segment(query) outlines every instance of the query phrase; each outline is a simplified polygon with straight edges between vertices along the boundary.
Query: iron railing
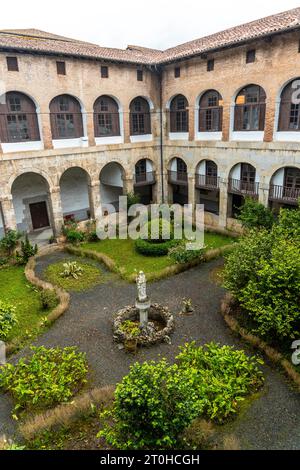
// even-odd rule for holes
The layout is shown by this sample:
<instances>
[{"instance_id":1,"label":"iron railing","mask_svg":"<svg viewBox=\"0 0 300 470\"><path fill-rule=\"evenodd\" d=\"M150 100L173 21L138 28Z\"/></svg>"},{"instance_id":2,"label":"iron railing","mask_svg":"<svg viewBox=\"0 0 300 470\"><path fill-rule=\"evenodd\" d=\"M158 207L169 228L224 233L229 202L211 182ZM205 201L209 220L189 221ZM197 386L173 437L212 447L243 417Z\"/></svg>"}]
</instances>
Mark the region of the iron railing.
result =
<instances>
[{"instance_id":1,"label":"iron railing","mask_svg":"<svg viewBox=\"0 0 300 470\"><path fill-rule=\"evenodd\" d=\"M168 174L168 180L170 184L185 185L189 184L188 183L188 175L186 172L178 171L169 171Z\"/></svg>"},{"instance_id":2,"label":"iron railing","mask_svg":"<svg viewBox=\"0 0 300 470\"><path fill-rule=\"evenodd\" d=\"M147 172L139 174L134 174L134 185L139 186L147 185L151 185L155 184L156 180L156 177L155 172L151 171L152 172Z\"/></svg>"},{"instance_id":3,"label":"iron railing","mask_svg":"<svg viewBox=\"0 0 300 470\"><path fill-rule=\"evenodd\" d=\"M256 182L246 181L235 179L230 178L229 181L229 185L228 190L230 193L237 194L245 196L245 195L251 197L258 197L259 193L259 183Z\"/></svg>"},{"instance_id":4,"label":"iron railing","mask_svg":"<svg viewBox=\"0 0 300 470\"><path fill-rule=\"evenodd\" d=\"M215 190L219 190L220 184L220 179L219 177L196 174L195 177L195 184L196 188L201 189Z\"/></svg>"},{"instance_id":5,"label":"iron railing","mask_svg":"<svg viewBox=\"0 0 300 470\"><path fill-rule=\"evenodd\" d=\"M271 185L270 188L269 199L274 201L278 201L287 202L291 204L297 204L300 197L300 188L292 188L284 186L275 185Z\"/></svg>"}]
</instances>

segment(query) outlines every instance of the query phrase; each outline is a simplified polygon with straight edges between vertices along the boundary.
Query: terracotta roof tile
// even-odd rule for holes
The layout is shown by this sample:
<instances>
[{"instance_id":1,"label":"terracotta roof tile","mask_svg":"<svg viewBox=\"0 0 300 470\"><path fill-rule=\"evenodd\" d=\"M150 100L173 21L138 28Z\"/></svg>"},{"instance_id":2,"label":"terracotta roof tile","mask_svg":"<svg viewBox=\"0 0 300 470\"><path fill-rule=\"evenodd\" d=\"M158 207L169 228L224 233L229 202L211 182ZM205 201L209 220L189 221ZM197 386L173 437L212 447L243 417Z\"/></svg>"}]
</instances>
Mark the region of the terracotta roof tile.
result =
<instances>
[{"instance_id":1,"label":"terracotta roof tile","mask_svg":"<svg viewBox=\"0 0 300 470\"><path fill-rule=\"evenodd\" d=\"M128 46L126 50L114 48L102 47L98 45L57 35L34 29L0 30L0 49L9 50L14 50L80 57L101 60L113 61L136 64L162 64L171 62L211 51L244 43L268 35L300 28L300 7L291 10L228 29L224 31L176 46L163 51L139 46Z\"/></svg>"}]
</instances>

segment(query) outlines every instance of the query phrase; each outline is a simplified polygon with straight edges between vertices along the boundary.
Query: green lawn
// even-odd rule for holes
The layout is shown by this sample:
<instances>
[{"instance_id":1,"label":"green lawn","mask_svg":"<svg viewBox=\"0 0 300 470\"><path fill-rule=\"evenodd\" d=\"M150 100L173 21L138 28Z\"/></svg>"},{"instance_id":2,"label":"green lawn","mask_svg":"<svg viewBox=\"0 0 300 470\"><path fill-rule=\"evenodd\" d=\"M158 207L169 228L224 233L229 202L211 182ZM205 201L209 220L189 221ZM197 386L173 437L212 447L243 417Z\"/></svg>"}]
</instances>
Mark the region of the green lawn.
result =
<instances>
[{"instance_id":1,"label":"green lawn","mask_svg":"<svg viewBox=\"0 0 300 470\"><path fill-rule=\"evenodd\" d=\"M115 261L118 267L124 274L127 277L133 274L137 271L143 270L146 274L149 273L158 272L174 264L171 259L166 256L156 258L154 257L146 257L136 252L133 240L130 239L126 240L106 240L94 243L86 243L82 245L83 249L91 250L105 254ZM208 250L224 246L234 242L232 238L217 234L211 233L205 233L205 243Z\"/></svg>"},{"instance_id":2,"label":"green lawn","mask_svg":"<svg viewBox=\"0 0 300 470\"><path fill-rule=\"evenodd\" d=\"M64 264L70 260L66 260L55 264L52 264L46 269L45 274L46 279L51 283L60 287L68 291L80 291L84 290L89 289L100 283L102 279L101 271L97 267L90 264L81 262L77 262L78 267L82 267L82 275L76 279L72 277L62 277L61 274L64 270Z\"/></svg>"},{"instance_id":3,"label":"green lawn","mask_svg":"<svg viewBox=\"0 0 300 470\"><path fill-rule=\"evenodd\" d=\"M6 341L9 342L13 340L17 341L18 343L35 336L39 329L38 325L45 316L49 313L41 308L40 295L27 281L24 274L24 267L15 266L6 268L0 270L0 299L8 302L15 306L16 306L16 314L18 319L18 323L11 331Z\"/></svg>"}]
</instances>

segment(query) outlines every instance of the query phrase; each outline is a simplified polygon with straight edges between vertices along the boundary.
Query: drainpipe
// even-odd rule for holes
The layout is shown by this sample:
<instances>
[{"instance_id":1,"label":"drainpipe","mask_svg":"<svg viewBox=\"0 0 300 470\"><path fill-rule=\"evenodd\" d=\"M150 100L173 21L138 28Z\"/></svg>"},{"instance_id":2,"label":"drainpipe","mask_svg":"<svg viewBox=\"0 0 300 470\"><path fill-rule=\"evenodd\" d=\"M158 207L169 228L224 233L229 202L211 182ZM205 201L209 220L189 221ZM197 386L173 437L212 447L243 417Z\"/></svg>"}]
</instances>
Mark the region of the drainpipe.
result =
<instances>
[{"instance_id":1,"label":"drainpipe","mask_svg":"<svg viewBox=\"0 0 300 470\"><path fill-rule=\"evenodd\" d=\"M161 193L162 203L166 202L165 201L164 175L164 153L163 149L164 145L163 136L163 102L162 83L163 71L161 67L159 66L155 66L155 67L157 74L159 85L159 95L160 117L160 164L161 186Z\"/></svg>"}]
</instances>

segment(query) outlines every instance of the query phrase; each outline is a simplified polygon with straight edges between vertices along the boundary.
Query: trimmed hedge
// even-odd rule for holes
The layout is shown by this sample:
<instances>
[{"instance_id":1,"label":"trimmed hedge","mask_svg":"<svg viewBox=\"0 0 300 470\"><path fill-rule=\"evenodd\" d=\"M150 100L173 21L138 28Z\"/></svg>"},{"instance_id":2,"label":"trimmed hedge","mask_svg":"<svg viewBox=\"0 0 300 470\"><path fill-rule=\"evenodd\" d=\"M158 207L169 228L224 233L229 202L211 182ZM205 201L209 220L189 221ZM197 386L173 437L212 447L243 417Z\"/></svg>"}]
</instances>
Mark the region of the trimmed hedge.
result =
<instances>
[{"instance_id":1,"label":"trimmed hedge","mask_svg":"<svg viewBox=\"0 0 300 470\"><path fill-rule=\"evenodd\" d=\"M154 243L150 241L141 239L137 239L135 243L135 248L137 252L145 256L159 257L168 255L169 250L174 247L178 245L179 241L177 240L169 240L162 243Z\"/></svg>"}]
</instances>

